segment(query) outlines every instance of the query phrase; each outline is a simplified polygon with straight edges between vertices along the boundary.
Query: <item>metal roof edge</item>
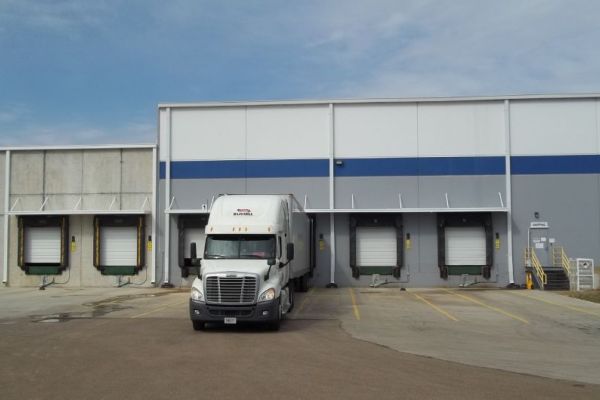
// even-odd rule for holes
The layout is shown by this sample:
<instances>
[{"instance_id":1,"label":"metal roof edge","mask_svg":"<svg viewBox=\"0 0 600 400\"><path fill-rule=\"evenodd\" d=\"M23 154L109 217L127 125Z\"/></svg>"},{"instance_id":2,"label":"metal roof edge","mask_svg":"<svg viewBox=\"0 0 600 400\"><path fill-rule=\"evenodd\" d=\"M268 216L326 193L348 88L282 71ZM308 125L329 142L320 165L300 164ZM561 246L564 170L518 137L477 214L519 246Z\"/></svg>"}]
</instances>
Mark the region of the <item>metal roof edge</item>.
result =
<instances>
[{"instance_id":1,"label":"metal roof edge","mask_svg":"<svg viewBox=\"0 0 600 400\"><path fill-rule=\"evenodd\" d=\"M215 107L230 107L292 105L311 105L342 104L395 103L422 103L445 102L464 102L487 101L522 100L569 99L583 99L600 98L600 93L572 93L570 94L534 94L487 96L466 96L444 97L418 97L396 98L350 98L346 99L296 100L271 100L249 101L194 102L186 103L158 103L158 109L171 108L192 108Z\"/></svg>"},{"instance_id":2,"label":"metal roof edge","mask_svg":"<svg viewBox=\"0 0 600 400\"><path fill-rule=\"evenodd\" d=\"M114 149L152 149L157 147L157 144L108 144L104 145L58 145L36 146L0 146L0 151L21 151L64 150L91 150Z\"/></svg>"}]
</instances>

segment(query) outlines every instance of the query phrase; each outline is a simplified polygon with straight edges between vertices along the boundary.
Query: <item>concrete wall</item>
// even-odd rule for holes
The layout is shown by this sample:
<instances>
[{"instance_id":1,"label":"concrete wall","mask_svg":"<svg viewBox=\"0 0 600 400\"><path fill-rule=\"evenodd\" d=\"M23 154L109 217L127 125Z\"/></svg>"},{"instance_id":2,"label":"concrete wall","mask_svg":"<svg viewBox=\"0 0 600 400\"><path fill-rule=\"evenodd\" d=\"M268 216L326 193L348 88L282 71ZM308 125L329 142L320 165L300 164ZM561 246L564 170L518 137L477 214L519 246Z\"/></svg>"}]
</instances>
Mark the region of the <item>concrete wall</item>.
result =
<instances>
[{"instance_id":1,"label":"concrete wall","mask_svg":"<svg viewBox=\"0 0 600 400\"><path fill-rule=\"evenodd\" d=\"M69 236L75 238L76 246L73 252L70 248L69 267L59 276L54 276L55 280L68 287L114 286L117 279L113 276L103 276L93 265L93 241L94 237L93 220L95 214L108 214L112 211L150 212L153 194L153 157L151 148L117 148L113 149L87 149L43 150L39 151L11 150L11 169L10 204L14 212L57 212L63 215L69 215ZM17 265L17 252L18 229L17 216L10 217L9 234L9 277L8 282L10 286L37 286L41 280L41 276L28 276ZM152 255L145 245L145 267L130 279L137 284L151 286ZM145 239L152 235L153 216L147 215L145 223L146 228ZM4 162L0 160L0 168L4 169ZM39 210L46 198L44 209ZM3 172L0 178L3 186Z\"/></svg>"}]
</instances>

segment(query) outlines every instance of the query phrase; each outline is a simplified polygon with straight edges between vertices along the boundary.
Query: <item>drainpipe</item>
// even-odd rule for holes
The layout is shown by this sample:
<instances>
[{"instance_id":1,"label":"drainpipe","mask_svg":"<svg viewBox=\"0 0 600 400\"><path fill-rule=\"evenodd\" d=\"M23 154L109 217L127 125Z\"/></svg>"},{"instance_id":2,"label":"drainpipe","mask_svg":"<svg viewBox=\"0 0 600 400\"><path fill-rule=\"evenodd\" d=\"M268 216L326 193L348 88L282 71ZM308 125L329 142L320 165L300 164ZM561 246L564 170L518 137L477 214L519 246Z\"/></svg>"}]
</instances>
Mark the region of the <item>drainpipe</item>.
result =
<instances>
[{"instance_id":1,"label":"drainpipe","mask_svg":"<svg viewBox=\"0 0 600 400\"><path fill-rule=\"evenodd\" d=\"M504 100L504 114L505 136L505 173L507 206L507 211L506 215L507 221L507 257L508 277L510 285L514 284L513 248L512 210L512 198L511 165L511 142L510 119L510 105L509 100Z\"/></svg>"},{"instance_id":2,"label":"drainpipe","mask_svg":"<svg viewBox=\"0 0 600 400\"><path fill-rule=\"evenodd\" d=\"M164 280L161 286L163 288L171 288L174 286L169 282L170 276L170 247L171 243L170 236L170 215L171 179L171 140L172 142L171 133L171 109L169 106L166 110L166 158L165 162L166 166L165 170L166 174L165 179L165 200L166 210L164 216L165 216L164 241Z\"/></svg>"},{"instance_id":3,"label":"drainpipe","mask_svg":"<svg viewBox=\"0 0 600 400\"><path fill-rule=\"evenodd\" d=\"M338 287L335 281L335 262L336 258L335 243L335 216L334 212L335 204L334 181L335 178L334 173L334 108L333 104L329 104L329 189L330 197L329 195L330 223L330 282L325 286L328 288L336 288Z\"/></svg>"},{"instance_id":4,"label":"drainpipe","mask_svg":"<svg viewBox=\"0 0 600 400\"><path fill-rule=\"evenodd\" d=\"M151 284L155 285L156 281L156 274L157 266L156 268L157 254L157 236L156 238L157 230L157 187L158 181L157 176L158 172L157 165L158 165L157 158L157 148L156 145L153 149L152 158L153 170L152 183L152 196L151 211L152 231L151 235L152 239L151 262L152 262L151 279Z\"/></svg>"}]
</instances>

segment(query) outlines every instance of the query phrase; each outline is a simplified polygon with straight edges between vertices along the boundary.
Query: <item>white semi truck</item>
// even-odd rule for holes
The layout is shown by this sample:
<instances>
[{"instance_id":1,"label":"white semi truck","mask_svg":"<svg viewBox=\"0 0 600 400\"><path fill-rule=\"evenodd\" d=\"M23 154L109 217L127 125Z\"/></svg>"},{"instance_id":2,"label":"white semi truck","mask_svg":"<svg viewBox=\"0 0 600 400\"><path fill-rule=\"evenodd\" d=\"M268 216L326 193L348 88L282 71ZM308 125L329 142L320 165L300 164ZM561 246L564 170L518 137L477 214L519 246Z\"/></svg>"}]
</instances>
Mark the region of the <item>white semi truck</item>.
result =
<instances>
[{"instance_id":1,"label":"white semi truck","mask_svg":"<svg viewBox=\"0 0 600 400\"><path fill-rule=\"evenodd\" d=\"M240 322L264 322L277 331L282 319L294 306L294 288L306 292L312 267L314 224L292 195L225 195L216 199L211 209L208 222L205 228L206 238L203 257L194 260L195 264L200 264L198 275L192 285L190 303L190 316L195 330L202 330L209 321L235 325ZM195 244L191 243L191 253L195 253Z\"/></svg>"}]
</instances>

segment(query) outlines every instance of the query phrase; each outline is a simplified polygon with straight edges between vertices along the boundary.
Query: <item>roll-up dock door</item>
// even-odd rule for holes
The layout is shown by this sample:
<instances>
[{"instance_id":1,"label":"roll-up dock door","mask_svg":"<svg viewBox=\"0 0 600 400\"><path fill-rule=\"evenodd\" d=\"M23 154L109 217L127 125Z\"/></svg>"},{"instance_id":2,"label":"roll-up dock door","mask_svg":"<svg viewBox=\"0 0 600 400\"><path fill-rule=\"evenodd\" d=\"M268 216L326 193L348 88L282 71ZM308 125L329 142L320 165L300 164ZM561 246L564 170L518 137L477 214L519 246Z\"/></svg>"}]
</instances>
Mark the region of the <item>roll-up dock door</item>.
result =
<instances>
[{"instance_id":1,"label":"roll-up dock door","mask_svg":"<svg viewBox=\"0 0 600 400\"><path fill-rule=\"evenodd\" d=\"M486 234L483 226L470 226L466 227L445 227L446 249L446 265L451 266L482 266L486 265Z\"/></svg>"},{"instance_id":2,"label":"roll-up dock door","mask_svg":"<svg viewBox=\"0 0 600 400\"><path fill-rule=\"evenodd\" d=\"M102 244L100 248L100 255L101 265L106 266L126 266L135 267L138 263L137 259L138 251L138 232L137 227L133 226L120 227L110 226L103 226L100 230L100 240Z\"/></svg>"},{"instance_id":3,"label":"roll-up dock door","mask_svg":"<svg viewBox=\"0 0 600 400\"><path fill-rule=\"evenodd\" d=\"M59 275L68 267L69 259L68 243L69 233L69 221L68 216L59 216L31 215L31 216L18 216L18 265L27 275Z\"/></svg>"},{"instance_id":4,"label":"roll-up dock door","mask_svg":"<svg viewBox=\"0 0 600 400\"><path fill-rule=\"evenodd\" d=\"M136 274L145 266L145 216L127 215L122 216L105 215L94 217L94 266L100 270L103 275L131 275Z\"/></svg>"},{"instance_id":5,"label":"roll-up dock door","mask_svg":"<svg viewBox=\"0 0 600 400\"><path fill-rule=\"evenodd\" d=\"M24 242L25 259L25 263L30 264L34 264L57 265L61 263L62 236L60 226L40 227L32 227L30 226L25 228Z\"/></svg>"},{"instance_id":6,"label":"roll-up dock door","mask_svg":"<svg viewBox=\"0 0 600 400\"><path fill-rule=\"evenodd\" d=\"M356 227L356 266L363 267L375 266L380 267L393 267L397 265L397 241L396 228L391 226L372 227L362 226Z\"/></svg>"}]
</instances>

